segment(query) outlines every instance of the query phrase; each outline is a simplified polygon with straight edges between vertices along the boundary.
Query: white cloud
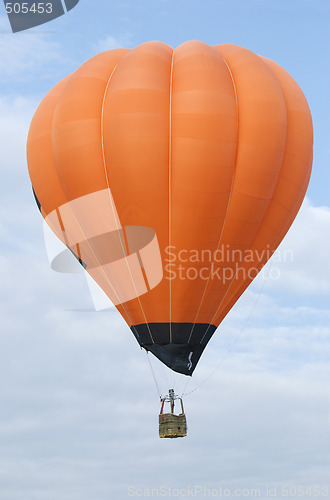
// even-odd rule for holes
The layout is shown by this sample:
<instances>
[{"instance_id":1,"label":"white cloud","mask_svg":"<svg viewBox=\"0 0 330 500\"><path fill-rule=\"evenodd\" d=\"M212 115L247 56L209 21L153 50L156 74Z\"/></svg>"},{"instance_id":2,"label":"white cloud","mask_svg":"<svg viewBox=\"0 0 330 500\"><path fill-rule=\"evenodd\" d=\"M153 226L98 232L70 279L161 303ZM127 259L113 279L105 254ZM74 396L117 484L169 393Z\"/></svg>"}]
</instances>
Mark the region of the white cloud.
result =
<instances>
[{"instance_id":1,"label":"white cloud","mask_svg":"<svg viewBox=\"0 0 330 500\"><path fill-rule=\"evenodd\" d=\"M330 268L329 264L330 246L330 208L323 206L315 206L306 198L296 219L272 260L272 264L265 270L264 275L267 279L267 290L280 291L295 295L306 296L321 295L326 296L330 294ZM261 277L256 280L256 285L260 287Z\"/></svg>"},{"instance_id":2,"label":"white cloud","mask_svg":"<svg viewBox=\"0 0 330 500\"><path fill-rule=\"evenodd\" d=\"M16 186L21 186L26 179L27 174L26 157L26 141L30 123L38 104L36 100L22 96L0 96L0 146L1 158L0 173L2 181L1 186L1 191L8 191L8 182L16 183ZM15 190L12 190L10 195L15 197ZM12 188L15 188L13 183Z\"/></svg>"},{"instance_id":3,"label":"white cloud","mask_svg":"<svg viewBox=\"0 0 330 500\"><path fill-rule=\"evenodd\" d=\"M54 66L62 69L64 65L68 63L69 59L63 50L60 43L52 40L50 36L39 31L29 31L13 34L8 28L8 19L4 18L0 18L0 82L10 84L30 81L35 79L37 74L38 80L47 76L56 74Z\"/></svg>"},{"instance_id":4,"label":"white cloud","mask_svg":"<svg viewBox=\"0 0 330 500\"><path fill-rule=\"evenodd\" d=\"M132 35L130 34L124 34L124 35L117 37L112 36L110 35L103 39L102 39L95 44L95 48L96 52L100 52L110 50L121 48L131 48L133 44L132 39Z\"/></svg>"}]
</instances>

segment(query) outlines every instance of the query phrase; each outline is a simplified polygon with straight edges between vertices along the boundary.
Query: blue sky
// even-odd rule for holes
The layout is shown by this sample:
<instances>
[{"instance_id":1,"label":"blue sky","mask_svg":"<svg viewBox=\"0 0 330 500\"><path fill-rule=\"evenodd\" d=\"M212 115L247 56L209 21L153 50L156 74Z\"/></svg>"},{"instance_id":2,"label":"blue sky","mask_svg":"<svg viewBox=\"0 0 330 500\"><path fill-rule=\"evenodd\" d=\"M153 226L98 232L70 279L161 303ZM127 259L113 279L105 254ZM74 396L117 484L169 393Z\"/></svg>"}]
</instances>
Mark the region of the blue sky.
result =
<instances>
[{"instance_id":1,"label":"blue sky","mask_svg":"<svg viewBox=\"0 0 330 500\"><path fill-rule=\"evenodd\" d=\"M0 7L0 231L1 242L0 367L0 500L49 500L126 499L135 488L180 488L193 487L243 489L260 489L259 499L266 500L267 487L276 487L278 499L284 487L328 485L330 499L330 364L330 267L329 142L328 138L330 33L329 28L330 3L326 0L190 0L132 0L128 1L82 0L72 11L51 23L24 33L12 34L2 3ZM294 76L306 95L313 115L315 140L313 172L306 199L297 220L281 246L282 255L286 249L294 249L294 262L273 262L272 267L279 270L279 279L259 278L224 321L221 332L212 339L186 392L203 385L185 399L189 428L188 439L168 442L157 438L158 399L147 360L120 316L114 311L95 312L83 275L61 275L50 271L44 246L41 221L31 193L24 148L29 124L39 101L57 82L99 51L120 47L130 47L155 38L174 46L193 38L212 44L236 43L278 62ZM203 383L222 359L219 370ZM155 364L156 373L162 375L160 368Z\"/></svg>"}]
</instances>

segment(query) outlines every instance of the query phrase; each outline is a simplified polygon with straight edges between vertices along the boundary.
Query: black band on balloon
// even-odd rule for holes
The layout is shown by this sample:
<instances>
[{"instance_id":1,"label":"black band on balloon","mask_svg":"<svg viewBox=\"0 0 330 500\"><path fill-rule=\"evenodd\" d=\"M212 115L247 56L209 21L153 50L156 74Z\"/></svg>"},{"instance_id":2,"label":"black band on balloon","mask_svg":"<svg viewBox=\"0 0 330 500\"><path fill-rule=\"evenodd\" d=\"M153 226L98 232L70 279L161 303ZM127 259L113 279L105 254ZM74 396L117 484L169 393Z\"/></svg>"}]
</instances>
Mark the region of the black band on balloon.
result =
<instances>
[{"instance_id":1,"label":"black band on balloon","mask_svg":"<svg viewBox=\"0 0 330 500\"><path fill-rule=\"evenodd\" d=\"M153 353L157 358L174 371L187 375L192 375L200 357L208 342L217 328L215 325L203 323L171 323L171 342L170 339L170 323L147 323L149 324L132 325L131 329L141 347Z\"/></svg>"},{"instance_id":2,"label":"black band on balloon","mask_svg":"<svg viewBox=\"0 0 330 500\"><path fill-rule=\"evenodd\" d=\"M41 205L38 199L33 187L32 188L34 197L39 210L40 212L41 210Z\"/></svg>"}]
</instances>

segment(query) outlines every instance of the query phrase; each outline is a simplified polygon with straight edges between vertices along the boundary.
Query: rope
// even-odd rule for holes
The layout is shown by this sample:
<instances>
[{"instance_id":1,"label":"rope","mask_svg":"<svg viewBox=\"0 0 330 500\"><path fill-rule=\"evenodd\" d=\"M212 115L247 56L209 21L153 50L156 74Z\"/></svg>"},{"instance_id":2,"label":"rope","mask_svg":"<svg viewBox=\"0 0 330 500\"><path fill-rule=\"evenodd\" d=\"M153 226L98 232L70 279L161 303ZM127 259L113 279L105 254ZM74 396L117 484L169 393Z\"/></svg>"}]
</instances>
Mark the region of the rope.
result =
<instances>
[{"instance_id":1,"label":"rope","mask_svg":"<svg viewBox=\"0 0 330 500\"><path fill-rule=\"evenodd\" d=\"M148 351L145 351L148 361L152 374L156 387L157 392L160 399L161 399L161 392L158 384L157 381L152 365L149 358Z\"/></svg>"}]
</instances>

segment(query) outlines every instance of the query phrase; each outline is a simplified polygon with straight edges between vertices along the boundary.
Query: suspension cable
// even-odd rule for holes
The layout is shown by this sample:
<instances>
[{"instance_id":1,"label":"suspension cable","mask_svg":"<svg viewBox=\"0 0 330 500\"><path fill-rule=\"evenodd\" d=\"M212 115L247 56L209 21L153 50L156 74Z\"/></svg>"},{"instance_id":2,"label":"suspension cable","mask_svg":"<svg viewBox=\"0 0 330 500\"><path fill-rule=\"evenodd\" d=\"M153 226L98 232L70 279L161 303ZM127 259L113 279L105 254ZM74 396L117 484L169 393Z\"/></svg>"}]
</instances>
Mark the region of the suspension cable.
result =
<instances>
[{"instance_id":1,"label":"suspension cable","mask_svg":"<svg viewBox=\"0 0 330 500\"><path fill-rule=\"evenodd\" d=\"M238 335L228 350L214 369L199 385L189 392L181 395L183 396L187 396L191 394L196 391L209 380L220 367L232 351L239 341L245 331L248 324L256 307L258 303L266 282L269 276L273 263L273 261L271 261L266 277L264 279L261 287L255 301L247 318L245 322Z\"/></svg>"}]
</instances>

